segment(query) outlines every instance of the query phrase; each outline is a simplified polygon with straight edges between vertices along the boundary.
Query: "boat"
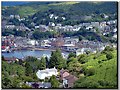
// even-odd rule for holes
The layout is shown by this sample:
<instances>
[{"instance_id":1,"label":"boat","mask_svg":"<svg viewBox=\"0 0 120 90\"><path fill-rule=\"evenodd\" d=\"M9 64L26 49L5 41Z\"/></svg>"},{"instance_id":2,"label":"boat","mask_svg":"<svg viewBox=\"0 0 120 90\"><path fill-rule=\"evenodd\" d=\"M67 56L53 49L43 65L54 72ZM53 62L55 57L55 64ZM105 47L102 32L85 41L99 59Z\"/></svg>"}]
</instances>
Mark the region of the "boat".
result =
<instances>
[{"instance_id":1,"label":"boat","mask_svg":"<svg viewBox=\"0 0 120 90\"><path fill-rule=\"evenodd\" d=\"M8 51L5 49L1 51L3 52L1 53L6 53Z\"/></svg>"},{"instance_id":2,"label":"boat","mask_svg":"<svg viewBox=\"0 0 120 90\"><path fill-rule=\"evenodd\" d=\"M7 49L2 49L2 53L10 53L11 52L10 48L9 50Z\"/></svg>"}]
</instances>

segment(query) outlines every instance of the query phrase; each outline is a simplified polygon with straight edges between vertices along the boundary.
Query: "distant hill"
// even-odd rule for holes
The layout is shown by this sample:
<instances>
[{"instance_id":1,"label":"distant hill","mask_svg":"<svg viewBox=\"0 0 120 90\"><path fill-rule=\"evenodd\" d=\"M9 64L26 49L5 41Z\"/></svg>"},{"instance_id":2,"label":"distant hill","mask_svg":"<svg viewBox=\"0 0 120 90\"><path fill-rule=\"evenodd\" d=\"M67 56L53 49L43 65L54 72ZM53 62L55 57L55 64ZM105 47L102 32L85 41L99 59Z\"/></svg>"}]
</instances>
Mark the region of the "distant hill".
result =
<instances>
[{"instance_id":1,"label":"distant hill","mask_svg":"<svg viewBox=\"0 0 120 90\"><path fill-rule=\"evenodd\" d=\"M20 11L19 7L23 8L29 7L33 9L34 11L38 11L40 10L41 12L41 9L48 8L48 9L53 8L57 8L55 9L59 8L63 10L69 7L68 13L70 11L78 12L79 10L79 14L80 13L84 11L84 13L88 13L89 12L93 13L94 11L94 13L98 11L98 12L107 13L115 13L117 10L117 2L97 2L99 3L91 2L13 2L9 1L11 2L2 2L2 6L15 6L17 7L11 7L13 8L9 7L5 9L8 11L11 9L15 10L15 12L15 13L19 13L20 15L19 11ZM28 13L29 15L29 12L27 12L26 11L26 16L27 14ZM21 6L16 6L17 5L23 5ZM30 8L28 8L27 9L23 9L26 10ZM43 11L47 11L45 10L47 9L43 10ZM16 10L14 9L18 9Z\"/></svg>"},{"instance_id":2,"label":"distant hill","mask_svg":"<svg viewBox=\"0 0 120 90\"><path fill-rule=\"evenodd\" d=\"M66 1L62 2L28 2L30 3L22 2L18 3L23 5L18 6L14 6L4 7L3 5L2 10L2 15L4 16L8 16L12 14L18 14L22 17L24 17L29 16L29 20L38 24L47 24L49 22L62 23L63 25L78 24L81 22L90 21L98 21L103 20L99 15L104 13L105 14L109 15L113 14L117 14L117 2L71 2ZM50 14L55 14L53 15L58 16L58 19L54 20L49 17ZM86 19L87 17L85 16L91 17L90 19ZM62 17L65 17L65 20L62 20ZM96 15L98 15L97 17L93 17ZM25 4L22 4L23 3Z\"/></svg>"}]
</instances>

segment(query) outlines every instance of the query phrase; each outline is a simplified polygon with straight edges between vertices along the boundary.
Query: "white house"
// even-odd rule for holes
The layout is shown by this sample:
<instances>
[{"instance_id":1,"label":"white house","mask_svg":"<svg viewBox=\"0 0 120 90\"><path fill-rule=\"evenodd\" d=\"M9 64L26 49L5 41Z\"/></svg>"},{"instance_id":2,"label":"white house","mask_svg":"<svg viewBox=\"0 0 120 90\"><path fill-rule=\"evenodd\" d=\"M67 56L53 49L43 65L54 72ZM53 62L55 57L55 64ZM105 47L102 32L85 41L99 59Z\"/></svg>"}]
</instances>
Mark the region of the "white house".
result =
<instances>
[{"instance_id":1,"label":"white house","mask_svg":"<svg viewBox=\"0 0 120 90\"><path fill-rule=\"evenodd\" d=\"M50 19L53 18L54 14L51 14L49 15Z\"/></svg>"},{"instance_id":2,"label":"white house","mask_svg":"<svg viewBox=\"0 0 120 90\"><path fill-rule=\"evenodd\" d=\"M64 20L67 18L63 17L61 18Z\"/></svg>"},{"instance_id":3,"label":"white house","mask_svg":"<svg viewBox=\"0 0 120 90\"><path fill-rule=\"evenodd\" d=\"M57 16L53 17L56 19L59 17Z\"/></svg>"},{"instance_id":4,"label":"white house","mask_svg":"<svg viewBox=\"0 0 120 90\"><path fill-rule=\"evenodd\" d=\"M93 49L89 48L84 48L76 50L76 56L78 56L78 55L86 53L86 51L90 51L92 53L96 53L97 51Z\"/></svg>"},{"instance_id":5,"label":"white house","mask_svg":"<svg viewBox=\"0 0 120 90\"><path fill-rule=\"evenodd\" d=\"M112 30L114 31L112 32L117 32L117 28L116 28Z\"/></svg>"},{"instance_id":6,"label":"white house","mask_svg":"<svg viewBox=\"0 0 120 90\"><path fill-rule=\"evenodd\" d=\"M54 66L54 68L42 70L38 70L36 74L39 79L45 79L47 77L48 78L52 76L53 75L57 76L58 74L57 70Z\"/></svg>"},{"instance_id":7,"label":"white house","mask_svg":"<svg viewBox=\"0 0 120 90\"><path fill-rule=\"evenodd\" d=\"M94 28L91 26L89 26L85 28L88 30Z\"/></svg>"},{"instance_id":8,"label":"white house","mask_svg":"<svg viewBox=\"0 0 120 90\"><path fill-rule=\"evenodd\" d=\"M114 33L113 38L117 38L117 34L115 34Z\"/></svg>"},{"instance_id":9,"label":"white house","mask_svg":"<svg viewBox=\"0 0 120 90\"><path fill-rule=\"evenodd\" d=\"M38 45L39 43L35 40L29 40L27 43L34 46L34 45Z\"/></svg>"},{"instance_id":10,"label":"white house","mask_svg":"<svg viewBox=\"0 0 120 90\"><path fill-rule=\"evenodd\" d=\"M84 54L84 48L76 50L76 56L81 55L79 54Z\"/></svg>"},{"instance_id":11,"label":"white house","mask_svg":"<svg viewBox=\"0 0 120 90\"><path fill-rule=\"evenodd\" d=\"M41 41L41 46L44 47L51 47L50 43L52 43L48 40L45 40Z\"/></svg>"}]
</instances>

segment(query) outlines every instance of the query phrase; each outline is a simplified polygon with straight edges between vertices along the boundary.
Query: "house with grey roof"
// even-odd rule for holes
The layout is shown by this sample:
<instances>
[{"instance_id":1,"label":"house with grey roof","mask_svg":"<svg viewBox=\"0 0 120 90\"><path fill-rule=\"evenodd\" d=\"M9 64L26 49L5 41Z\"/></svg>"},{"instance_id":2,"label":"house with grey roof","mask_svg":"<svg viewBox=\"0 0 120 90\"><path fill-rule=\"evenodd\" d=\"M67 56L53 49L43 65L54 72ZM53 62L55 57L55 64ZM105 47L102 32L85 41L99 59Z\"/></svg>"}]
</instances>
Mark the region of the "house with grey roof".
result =
<instances>
[{"instance_id":1,"label":"house with grey roof","mask_svg":"<svg viewBox=\"0 0 120 90\"><path fill-rule=\"evenodd\" d=\"M26 82L25 84L31 87L32 88L51 88L51 83L49 82Z\"/></svg>"}]
</instances>

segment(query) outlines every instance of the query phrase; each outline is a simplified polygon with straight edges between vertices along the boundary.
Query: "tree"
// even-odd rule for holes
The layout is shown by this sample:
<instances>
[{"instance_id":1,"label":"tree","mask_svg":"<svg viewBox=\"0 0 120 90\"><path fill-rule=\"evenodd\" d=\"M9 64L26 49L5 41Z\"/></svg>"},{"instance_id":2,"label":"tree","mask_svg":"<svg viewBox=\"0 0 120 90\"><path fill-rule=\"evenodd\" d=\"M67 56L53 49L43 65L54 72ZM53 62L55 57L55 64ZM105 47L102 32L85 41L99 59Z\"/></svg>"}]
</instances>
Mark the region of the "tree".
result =
<instances>
[{"instance_id":1,"label":"tree","mask_svg":"<svg viewBox=\"0 0 120 90\"><path fill-rule=\"evenodd\" d=\"M110 52L109 51L106 55L106 58L109 60L113 58L113 54Z\"/></svg>"},{"instance_id":2,"label":"tree","mask_svg":"<svg viewBox=\"0 0 120 90\"><path fill-rule=\"evenodd\" d=\"M2 88L12 88L11 81L8 77L4 77L3 79L2 77Z\"/></svg>"},{"instance_id":3,"label":"tree","mask_svg":"<svg viewBox=\"0 0 120 90\"><path fill-rule=\"evenodd\" d=\"M95 68L92 66L88 66L85 70L85 75L90 76L94 75L95 73Z\"/></svg>"},{"instance_id":4,"label":"tree","mask_svg":"<svg viewBox=\"0 0 120 90\"><path fill-rule=\"evenodd\" d=\"M20 84L21 80L18 79L20 78L14 77L12 81L12 88L20 88Z\"/></svg>"},{"instance_id":5,"label":"tree","mask_svg":"<svg viewBox=\"0 0 120 90\"><path fill-rule=\"evenodd\" d=\"M3 62L5 60L3 54L2 57Z\"/></svg>"},{"instance_id":6,"label":"tree","mask_svg":"<svg viewBox=\"0 0 120 90\"><path fill-rule=\"evenodd\" d=\"M104 50L107 51L113 51L114 49L109 46L106 46Z\"/></svg>"},{"instance_id":7,"label":"tree","mask_svg":"<svg viewBox=\"0 0 120 90\"><path fill-rule=\"evenodd\" d=\"M76 54L72 52L68 55L68 59L72 57L76 57Z\"/></svg>"},{"instance_id":8,"label":"tree","mask_svg":"<svg viewBox=\"0 0 120 90\"><path fill-rule=\"evenodd\" d=\"M80 35L79 37L79 41L81 41L83 38L84 37Z\"/></svg>"},{"instance_id":9,"label":"tree","mask_svg":"<svg viewBox=\"0 0 120 90\"><path fill-rule=\"evenodd\" d=\"M43 57L42 57L39 63L41 64L38 66L39 69L42 70L46 68L46 59Z\"/></svg>"},{"instance_id":10,"label":"tree","mask_svg":"<svg viewBox=\"0 0 120 90\"><path fill-rule=\"evenodd\" d=\"M32 87L25 84L24 84L20 87L24 89L28 89L32 88Z\"/></svg>"},{"instance_id":11,"label":"tree","mask_svg":"<svg viewBox=\"0 0 120 90\"><path fill-rule=\"evenodd\" d=\"M29 76L32 72L33 74L33 72L32 68L28 62L26 62L25 67L25 72L26 76Z\"/></svg>"},{"instance_id":12,"label":"tree","mask_svg":"<svg viewBox=\"0 0 120 90\"><path fill-rule=\"evenodd\" d=\"M101 52L107 54L107 52L112 51L115 49L109 46L106 46L104 50Z\"/></svg>"},{"instance_id":13,"label":"tree","mask_svg":"<svg viewBox=\"0 0 120 90\"><path fill-rule=\"evenodd\" d=\"M49 61L48 57L45 57L46 63L46 68L48 68L49 62Z\"/></svg>"},{"instance_id":14,"label":"tree","mask_svg":"<svg viewBox=\"0 0 120 90\"><path fill-rule=\"evenodd\" d=\"M66 62L67 61L63 59L61 52L58 48L57 50L51 53L51 55L49 63L49 67L51 68L55 67L59 69L65 68Z\"/></svg>"},{"instance_id":15,"label":"tree","mask_svg":"<svg viewBox=\"0 0 120 90\"><path fill-rule=\"evenodd\" d=\"M57 81L56 76L52 75L54 76L51 76L49 81L51 82L52 88L59 88L59 84L60 84L58 80Z\"/></svg>"},{"instance_id":16,"label":"tree","mask_svg":"<svg viewBox=\"0 0 120 90\"><path fill-rule=\"evenodd\" d=\"M27 62L25 63L29 63L30 67L31 68L33 73L34 73L40 68L38 68L40 64L40 62L37 58L30 56L28 57L27 57L25 61Z\"/></svg>"},{"instance_id":17,"label":"tree","mask_svg":"<svg viewBox=\"0 0 120 90\"><path fill-rule=\"evenodd\" d=\"M76 58L71 57L69 60L68 64L67 65L67 69L75 75L77 76L80 72L81 68L81 65Z\"/></svg>"},{"instance_id":18,"label":"tree","mask_svg":"<svg viewBox=\"0 0 120 90\"><path fill-rule=\"evenodd\" d=\"M82 78L78 80L74 83L74 88L99 88L100 87L99 83L95 80L87 78Z\"/></svg>"},{"instance_id":19,"label":"tree","mask_svg":"<svg viewBox=\"0 0 120 90\"><path fill-rule=\"evenodd\" d=\"M86 59L86 55L85 54L81 54L80 56L79 54L78 61L82 64L83 64L87 62L89 60Z\"/></svg>"}]
</instances>

